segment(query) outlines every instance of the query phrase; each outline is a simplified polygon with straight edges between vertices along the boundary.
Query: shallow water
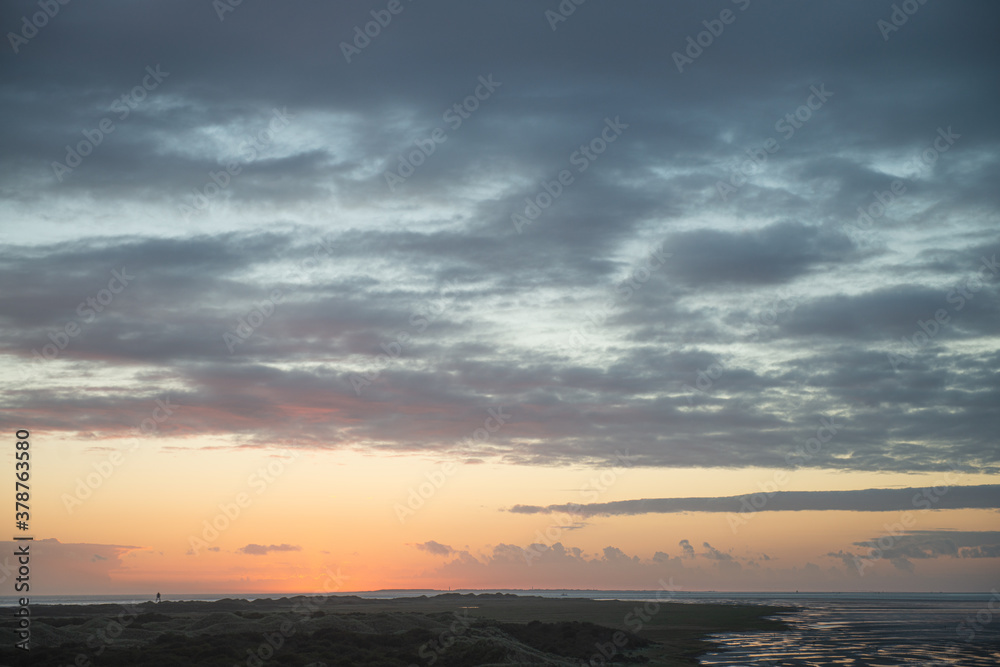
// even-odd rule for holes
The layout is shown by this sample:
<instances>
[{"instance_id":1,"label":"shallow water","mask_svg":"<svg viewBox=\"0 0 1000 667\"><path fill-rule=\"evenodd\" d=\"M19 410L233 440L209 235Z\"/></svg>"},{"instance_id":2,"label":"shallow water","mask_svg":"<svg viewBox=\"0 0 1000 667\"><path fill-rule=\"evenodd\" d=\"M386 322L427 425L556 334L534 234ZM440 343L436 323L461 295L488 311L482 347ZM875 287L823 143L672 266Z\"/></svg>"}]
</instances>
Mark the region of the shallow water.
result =
<instances>
[{"instance_id":1,"label":"shallow water","mask_svg":"<svg viewBox=\"0 0 1000 667\"><path fill-rule=\"evenodd\" d=\"M1000 603L995 599L991 610L987 601L833 600L804 600L796 602L802 611L782 616L791 630L779 633L736 633L714 636L724 650L701 657L702 665L733 667L754 665L793 666L907 666L956 665L972 667L1000 665Z\"/></svg>"}]
</instances>

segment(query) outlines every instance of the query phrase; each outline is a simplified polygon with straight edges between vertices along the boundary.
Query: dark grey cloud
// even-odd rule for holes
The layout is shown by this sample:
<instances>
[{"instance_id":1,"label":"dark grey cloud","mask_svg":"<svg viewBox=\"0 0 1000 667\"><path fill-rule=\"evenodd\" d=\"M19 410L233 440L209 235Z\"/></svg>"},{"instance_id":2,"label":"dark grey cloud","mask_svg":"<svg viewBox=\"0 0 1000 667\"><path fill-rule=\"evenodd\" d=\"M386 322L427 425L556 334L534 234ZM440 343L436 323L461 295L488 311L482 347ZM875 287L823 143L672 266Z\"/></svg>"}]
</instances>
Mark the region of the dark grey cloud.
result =
<instances>
[{"instance_id":1,"label":"dark grey cloud","mask_svg":"<svg viewBox=\"0 0 1000 667\"><path fill-rule=\"evenodd\" d=\"M15 383L0 402L0 422L10 426L29 410L50 428L89 437L129 434L158 396L195 407L160 425L160 433L231 435L238 446L361 447L540 465L605 464L626 448L640 467L816 467L848 470L993 472L1000 462L995 445L999 281L990 275L960 310L950 298L1000 246L995 223L1000 156L993 66L1000 52L991 30L1000 9L988 3L928 4L887 42L876 27L893 2L752 4L681 74L672 57L725 6L648 3L583 5L554 32L536 2L410 4L348 64L341 48L373 8L306 1L290 6L246 0L221 20L210 2L66 4L36 35L3 57L0 181L0 359ZM274 289L284 294L274 313L231 353L223 338ZM401 186L390 191L384 177L438 127L448 135ZM520 235L510 220L566 169L574 178ZM931 340L895 366L887 355L943 307L951 318ZM107 117L115 128L60 181L51 167ZM446 121L445 112L474 94L481 75L501 83L458 128ZM717 189L771 138L781 145L725 200ZM629 127L581 171L573 160L616 117ZM847 230L897 179L906 187L861 236ZM516 417L484 444L467 441L488 410L502 405ZM101 311L78 310L124 268L136 278ZM789 135L779 123L805 105L817 85L833 94ZM841 424L835 437L810 458L794 456L829 416ZM16 0L0 6L0 27L16 33L36 2ZM141 84L151 67L169 73L124 115L119 100ZM385 369L372 370L402 331L413 339ZM34 352L66 342L53 361L37 361ZM660 267L646 261L654 246L672 254ZM957 138L939 151L933 144L947 127ZM351 384L365 372L373 378L358 395ZM265 136L277 109L289 119Z\"/></svg>"},{"instance_id":2,"label":"dark grey cloud","mask_svg":"<svg viewBox=\"0 0 1000 667\"><path fill-rule=\"evenodd\" d=\"M799 222L781 222L750 232L734 233L707 229L679 234L669 241L668 247L675 254L666 269L672 278L700 285L716 283L748 283L771 284L786 282L812 269L820 269L827 263L845 261L853 250L850 240L840 232L825 232L821 229L808 227Z\"/></svg>"},{"instance_id":3,"label":"dark grey cloud","mask_svg":"<svg viewBox=\"0 0 1000 667\"><path fill-rule=\"evenodd\" d=\"M815 336L861 340L880 340L896 344L898 337L912 338L923 331L918 323L931 321L930 327L937 326L935 338L930 339L930 344L938 343L937 335L942 338L991 336L1000 324L1000 313L994 305L1000 287L1000 283L987 286L967 299L959 289L935 289L912 285L899 285L881 288L858 295L840 295L816 299L797 308L778 329L786 334L797 337ZM938 311L944 311L943 325L933 322Z\"/></svg>"},{"instance_id":4,"label":"dark grey cloud","mask_svg":"<svg viewBox=\"0 0 1000 667\"><path fill-rule=\"evenodd\" d=\"M969 486L892 489L871 489L847 491L782 491L713 498L667 498L632 500L582 504L560 504L544 506L516 505L508 510L513 513L526 514L565 512L585 516L631 515L653 513L704 512L751 513L759 511L854 511L877 512L930 509L1000 509L1000 485Z\"/></svg>"}]
</instances>

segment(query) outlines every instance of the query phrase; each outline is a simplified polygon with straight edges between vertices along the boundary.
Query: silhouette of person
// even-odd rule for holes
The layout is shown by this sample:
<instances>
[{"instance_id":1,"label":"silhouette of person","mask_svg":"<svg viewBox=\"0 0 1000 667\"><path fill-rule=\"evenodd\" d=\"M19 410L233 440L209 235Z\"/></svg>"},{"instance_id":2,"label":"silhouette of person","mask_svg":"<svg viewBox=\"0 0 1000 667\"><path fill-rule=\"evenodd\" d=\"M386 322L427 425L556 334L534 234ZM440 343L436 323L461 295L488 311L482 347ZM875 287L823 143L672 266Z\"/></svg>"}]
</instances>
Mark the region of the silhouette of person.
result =
<instances>
[{"instance_id":1,"label":"silhouette of person","mask_svg":"<svg viewBox=\"0 0 1000 667\"><path fill-rule=\"evenodd\" d=\"M156 603L159 603L161 600L161 596L159 592L157 592L156 597Z\"/></svg>"}]
</instances>

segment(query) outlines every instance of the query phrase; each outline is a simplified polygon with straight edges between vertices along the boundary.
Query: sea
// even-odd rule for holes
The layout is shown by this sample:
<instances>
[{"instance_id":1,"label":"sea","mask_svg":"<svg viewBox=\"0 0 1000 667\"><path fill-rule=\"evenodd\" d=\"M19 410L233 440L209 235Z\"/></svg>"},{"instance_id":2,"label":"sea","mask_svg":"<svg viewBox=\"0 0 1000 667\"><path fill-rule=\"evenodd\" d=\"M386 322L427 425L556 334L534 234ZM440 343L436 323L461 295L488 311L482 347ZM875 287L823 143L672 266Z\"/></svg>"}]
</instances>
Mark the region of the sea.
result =
<instances>
[{"instance_id":1,"label":"sea","mask_svg":"<svg viewBox=\"0 0 1000 667\"><path fill-rule=\"evenodd\" d=\"M618 600L641 602L652 601L764 605L788 608L780 616L789 629L778 632L725 633L711 636L718 649L700 657L701 665L720 667L762 666L767 667L856 667L866 666L917 667L946 666L975 667L1000 665L1000 593L908 593L758 593L633 591L465 589L448 591L411 589L345 593L371 599L388 599L447 593L503 593L549 597ZM127 605L151 601L151 597L113 595L109 596L32 596L31 604L110 604ZM281 598L289 594L269 595L221 594L165 595L163 600L199 600ZM0 606L17 606L17 597L0 597Z\"/></svg>"}]
</instances>

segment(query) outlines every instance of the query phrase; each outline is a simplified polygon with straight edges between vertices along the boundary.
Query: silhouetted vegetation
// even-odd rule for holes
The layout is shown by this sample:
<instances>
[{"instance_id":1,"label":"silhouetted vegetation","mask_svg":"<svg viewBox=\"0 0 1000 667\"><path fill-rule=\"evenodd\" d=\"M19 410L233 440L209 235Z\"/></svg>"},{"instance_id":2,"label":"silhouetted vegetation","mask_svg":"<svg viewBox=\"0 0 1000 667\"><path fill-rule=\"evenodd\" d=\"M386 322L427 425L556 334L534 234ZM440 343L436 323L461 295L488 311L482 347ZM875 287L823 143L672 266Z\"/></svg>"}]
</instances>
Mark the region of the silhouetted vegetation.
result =
<instances>
[{"instance_id":1,"label":"silhouetted vegetation","mask_svg":"<svg viewBox=\"0 0 1000 667\"><path fill-rule=\"evenodd\" d=\"M703 638L709 632L781 628L781 623L761 618L780 611L774 608L703 605L675 605L666 604L635 633L624 630L623 622L636 608L632 602L545 599L530 596L453 594L390 600L367 600L351 596L248 601L229 599L212 602L167 602L126 608L111 604L67 607L39 606L32 609L32 649L29 654L13 649L15 618L0 619L0 665L109 667L129 666L275 665L290 666L472 667L482 665L525 664L539 665L628 664L695 665L694 656L710 647Z\"/></svg>"}]
</instances>

